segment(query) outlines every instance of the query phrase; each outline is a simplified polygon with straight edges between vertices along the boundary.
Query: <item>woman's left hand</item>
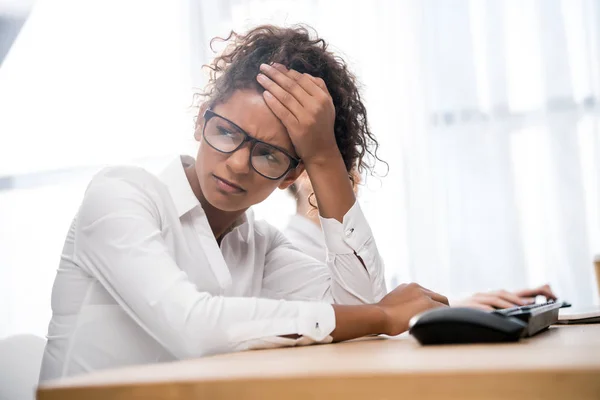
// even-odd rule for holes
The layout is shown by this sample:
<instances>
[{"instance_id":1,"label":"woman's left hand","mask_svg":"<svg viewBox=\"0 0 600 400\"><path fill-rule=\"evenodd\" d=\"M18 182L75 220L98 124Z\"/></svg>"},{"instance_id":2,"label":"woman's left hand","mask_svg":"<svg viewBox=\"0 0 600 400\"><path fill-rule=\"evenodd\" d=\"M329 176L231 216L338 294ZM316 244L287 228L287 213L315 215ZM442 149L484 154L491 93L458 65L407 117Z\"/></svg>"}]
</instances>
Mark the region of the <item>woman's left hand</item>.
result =
<instances>
[{"instance_id":1,"label":"woman's left hand","mask_svg":"<svg viewBox=\"0 0 600 400\"><path fill-rule=\"evenodd\" d=\"M287 129L297 153L305 164L327 160L333 154L340 154L334 136L335 110L332 99L323 80L305 73L303 74L275 62L273 65L261 64L257 80L265 89L263 96L267 105L282 122Z\"/></svg>"},{"instance_id":2,"label":"woman's left hand","mask_svg":"<svg viewBox=\"0 0 600 400\"><path fill-rule=\"evenodd\" d=\"M556 296L551 289L549 285L544 285L536 288L523 290L515 292L509 292L505 290L501 290L482 293L477 293L465 299L452 303L452 306L474 308L489 311L496 309L510 308L519 306L529 305L535 303L535 297L539 295L545 296L547 300L556 300Z\"/></svg>"}]
</instances>

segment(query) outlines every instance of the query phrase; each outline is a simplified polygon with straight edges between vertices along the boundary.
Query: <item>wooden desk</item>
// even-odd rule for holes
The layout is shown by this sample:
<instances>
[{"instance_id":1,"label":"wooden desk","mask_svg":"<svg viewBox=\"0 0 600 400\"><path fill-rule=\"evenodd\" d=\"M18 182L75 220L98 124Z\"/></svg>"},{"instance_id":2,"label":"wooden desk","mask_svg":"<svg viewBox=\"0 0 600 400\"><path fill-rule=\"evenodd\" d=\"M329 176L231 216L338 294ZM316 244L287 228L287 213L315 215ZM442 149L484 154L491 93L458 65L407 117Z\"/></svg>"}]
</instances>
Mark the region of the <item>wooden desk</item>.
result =
<instances>
[{"instance_id":1,"label":"wooden desk","mask_svg":"<svg viewBox=\"0 0 600 400\"><path fill-rule=\"evenodd\" d=\"M555 327L532 338L509 344L445 346L422 347L412 337L405 335L392 339L375 338L338 344L236 353L171 363L158 364L103 371L47 384L37 390L38 400L105 399L329 399L335 398L348 399L545 399L600 399L600 324Z\"/></svg>"}]
</instances>

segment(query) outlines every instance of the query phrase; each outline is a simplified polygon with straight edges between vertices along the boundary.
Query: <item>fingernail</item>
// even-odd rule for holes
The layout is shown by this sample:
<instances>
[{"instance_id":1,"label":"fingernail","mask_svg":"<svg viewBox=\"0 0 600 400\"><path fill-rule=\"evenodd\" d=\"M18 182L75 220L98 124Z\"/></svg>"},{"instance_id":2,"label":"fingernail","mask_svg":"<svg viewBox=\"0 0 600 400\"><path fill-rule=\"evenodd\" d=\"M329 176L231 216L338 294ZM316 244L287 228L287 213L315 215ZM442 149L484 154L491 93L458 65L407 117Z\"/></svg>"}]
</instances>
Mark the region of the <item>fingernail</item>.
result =
<instances>
[{"instance_id":1,"label":"fingernail","mask_svg":"<svg viewBox=\"0 0 600 400\"><path fill-rule=\"evenodd\" d=\"M266 90L263 92L265 97L270 98L274 97L273 96L269 91Z\"/></svg>"},{"instance_id":2,"label":"fingernail","mask_svg":"<svg viewBox=\"0 0 600 400\"><path fill-rule=\"evenodd\" d=\"M264 63L260 65L260 69L263 70L268 70L269 68L273 68L269 65Z\"/></svg>"},{"instance_id":3,"label":"fingernail","mask_svg":"<svg viewBox=\"0 0 600 400\"><path fill-rule=\"evenodd\" d=\"M287 66L286 68L284 65L277 63L273 63L273 67L280 69L287 70Z\"/></svg>"},{"instance_id":4,"label":"fingernail","mask_svg":"<svg viewBox=\"0 0 600 400\"><path fill-rule=\"evenodd\" d=\"M266 76L264 74L260 73L257 75L257 79L260 81L264 81L266 80Z\"/></svg>"}]
</instances>

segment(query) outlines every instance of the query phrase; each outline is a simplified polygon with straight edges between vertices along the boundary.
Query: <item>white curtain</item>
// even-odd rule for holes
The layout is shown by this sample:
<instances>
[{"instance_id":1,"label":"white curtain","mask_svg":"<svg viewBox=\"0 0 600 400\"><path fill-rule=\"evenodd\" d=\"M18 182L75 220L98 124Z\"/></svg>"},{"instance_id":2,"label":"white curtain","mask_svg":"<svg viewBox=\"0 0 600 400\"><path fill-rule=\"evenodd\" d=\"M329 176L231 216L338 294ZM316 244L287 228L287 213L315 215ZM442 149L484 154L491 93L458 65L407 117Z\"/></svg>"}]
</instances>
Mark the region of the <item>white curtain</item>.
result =
<instances>
[{"instance_id":1,"label":"white curtain","mask_svg":"<svg viewBox=\"0 0 600 400\"><path fill-rule=\"evenodd\" d=\"M41 174L44 185L0 191L0 291L9 295L0 307L0 335L19 332L43 333L48 319L48 296L63 237L90 174L102 163L155 161L154 167L170 153L195 153L189 130L189 85L200 86L205 82L199 67L210 59L209 38L264 23L291 24L301 22L310 24L345 58L362 83L371 125L380 143L380 156L390 164L388 176L368 179L359 196L386 262L390 285L412 280L453 297L488 288L517 288L549 282L560 295L576 304L597 303L591 257L600 251L600 117L600 6L597 0L463 0L360 1L322 0L293 1L253 0L125 2L109 1L40 0L0 72L0 175L12 175L17 183L21 174L84 166L71 184L52 174ZM281 228L293 208L291 199L279 192L255 211ZM30 254L32 240L40 250Z\"/></svg>"},{"instance_id":2,"label":"white curtain","mask_svg":"<svg viewBox=\"0 0 600 400\"><path fill-rule=\"evenodd\" d=\"M559 295L581 305L597 301L592 264L593 255L600 250L598 108L600 89L600 3L594 0L526 0L329 1L284 2L250 0L232 1L221 7L213 25L204 25L205 32L224 35L231 27L242 30L264 22L286 23L308 22L349 61L362 83L373 129L381 143L381 155L390 165L389 174L383 179L371 179L360 195L386 261L390 284L413 280L455 297L481 290L501 287L511 289L550 282Z\"/></svg>"},{"instance_id":3,"label":"white curtain","mask_svg":"<svg viewBox=\"0 0 600 400\"><path fill-rule=\"evenodd\" d=\"M515 288L550 282L559 295L577 304L590 304L596 300L592 262L594 253L600 250L598 210L599 133L598 104L600 89L600 4L596 1L429 1L420 3L420 28L421 92L424 96L426 122L424 127L408 134L412 143L398 144L404 149L406 230L410 278L454 295L495 287Z\"/></svg>"}]
</instances>

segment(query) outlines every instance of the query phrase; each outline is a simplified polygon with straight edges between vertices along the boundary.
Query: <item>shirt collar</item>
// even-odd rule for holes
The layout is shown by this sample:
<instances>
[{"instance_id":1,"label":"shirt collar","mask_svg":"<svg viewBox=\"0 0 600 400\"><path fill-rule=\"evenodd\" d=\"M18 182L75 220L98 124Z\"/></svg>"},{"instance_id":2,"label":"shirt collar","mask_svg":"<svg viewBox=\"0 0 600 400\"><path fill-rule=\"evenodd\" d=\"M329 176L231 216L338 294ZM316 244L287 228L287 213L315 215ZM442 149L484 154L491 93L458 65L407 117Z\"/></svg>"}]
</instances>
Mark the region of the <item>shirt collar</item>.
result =
<instances>
[{"instance_id":1,"label":"shirt collar","mask_svg":"<svg viewBox=\"0 0 600 400\"><path fill-rule=\"evenodd\" d=\"M192 157L183 155L172 161L162 172L159 176L160 180L166 185L168 189L177 211L179 218L192 209L200 205L198 200L192 190L184 169L185 168L194 164L194 160Z\"/></svg>"},{"instance_id":2,"label":"shirt collar","mask_svg":"<svg viewBox=\"0 0 600 400\"><path fill-rule=\"evenodd\" d=\"M160 174L159 178L167 187L176 208L178 215L180 218L192 209L198 207L204 218L206 218L203 210L191 187L185 172L185 168L192 166L195 162L194 158L186 155L182 155L173 160ZM253 212L249 209L236 220L228 233L238 230L239 234L244 241L249 242L253 228Z\"/></svg>"}]
</instances>

